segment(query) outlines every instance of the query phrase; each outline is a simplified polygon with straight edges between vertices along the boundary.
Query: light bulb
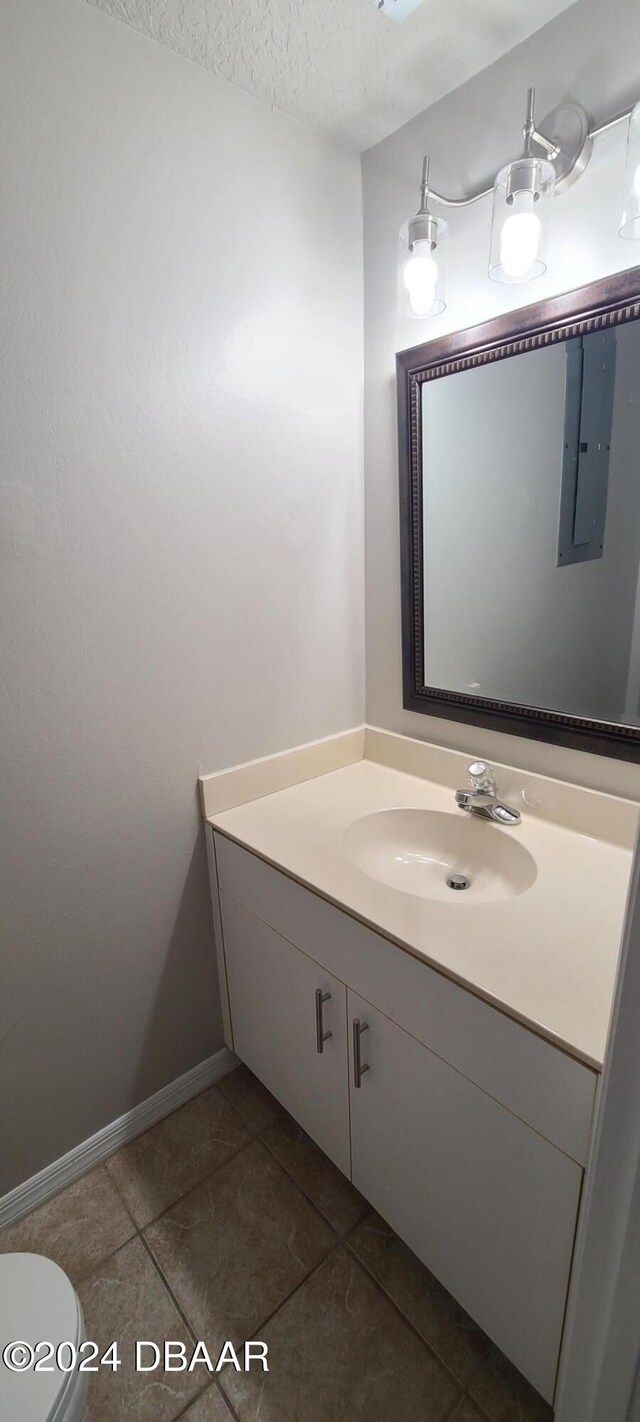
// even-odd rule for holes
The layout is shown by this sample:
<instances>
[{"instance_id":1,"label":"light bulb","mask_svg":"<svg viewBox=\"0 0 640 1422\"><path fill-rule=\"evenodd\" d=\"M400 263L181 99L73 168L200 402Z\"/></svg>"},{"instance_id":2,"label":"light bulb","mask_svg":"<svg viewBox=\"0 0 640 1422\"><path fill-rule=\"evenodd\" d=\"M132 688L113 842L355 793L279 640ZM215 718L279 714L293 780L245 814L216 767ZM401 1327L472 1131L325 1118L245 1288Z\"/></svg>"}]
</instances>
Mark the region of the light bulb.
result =
<instances>
[{"instance_id":1,"label":"light bulb","mask_svg":"<svg viewBox=\"0 0 640 1422\"><path fill-rule=\"evenodd\" d=\"M534 197L530 190L514 193L511 213L502 226L500 240L500 263L508 277L516 279L525 277L535 263L538 252L541 230L541 221L533 211Z\"/></svg>"},{"instance_id":2,"label":"light bulb","mask_svg":"<svg viewBox=\"0 0 640 1422\"><path fill-rule=\"evenodd\" d=\"M409 298L412 309L418 315L427 316L434 302L438 275L438 268L433 256L430 242L425 239L420 239L413 243L412 253L404 269L404 281L409 294Z\"/></svg>"}]
</instances>

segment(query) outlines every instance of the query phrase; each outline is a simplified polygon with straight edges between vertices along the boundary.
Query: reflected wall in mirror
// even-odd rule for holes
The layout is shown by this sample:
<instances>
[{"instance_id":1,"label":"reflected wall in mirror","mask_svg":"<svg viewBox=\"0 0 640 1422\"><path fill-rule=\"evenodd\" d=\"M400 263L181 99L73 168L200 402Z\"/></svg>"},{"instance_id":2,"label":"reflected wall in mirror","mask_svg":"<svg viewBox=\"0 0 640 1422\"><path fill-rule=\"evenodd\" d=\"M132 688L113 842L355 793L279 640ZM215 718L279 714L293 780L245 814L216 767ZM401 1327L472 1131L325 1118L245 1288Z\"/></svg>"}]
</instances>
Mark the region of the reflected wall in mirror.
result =
<instances>
[{"instance_id":1,"label":"reflected wall in mirror","mask_svg":"<svg viewBox=\"0 0 640 1422\"><path fill-rule=\"evenodd\" d=\"M592 333L423 384L422 393L424 545L425 684L600 719L639 724L638 651L640 647L640 398L640 322Z\"/></svg>"},{"instance_id":2,"label":"reflected wall in mirror","mask_svg":"<svg viewBox=\"0 0 640 1422\"><path fill-rule=\"evenodd\" d=\"M398 357L403 575L404 702L411 708L640 760L640 271L634 270L586 289L407 352Z\"/></svg>"}]
</instances>

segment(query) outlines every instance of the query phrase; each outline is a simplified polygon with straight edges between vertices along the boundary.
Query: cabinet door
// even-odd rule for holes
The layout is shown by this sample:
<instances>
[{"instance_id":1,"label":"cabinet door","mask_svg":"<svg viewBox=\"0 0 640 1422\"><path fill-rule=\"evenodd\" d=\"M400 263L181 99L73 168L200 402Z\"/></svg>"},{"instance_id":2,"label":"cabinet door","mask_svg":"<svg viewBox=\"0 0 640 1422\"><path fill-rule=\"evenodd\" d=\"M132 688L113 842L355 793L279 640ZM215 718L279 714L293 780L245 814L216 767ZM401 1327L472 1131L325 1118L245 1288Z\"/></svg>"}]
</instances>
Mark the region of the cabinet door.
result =
<instances>
[{"instance_id":1,"label":"cabinet door","mask_svg":"<svg viewBox=\"0 0 640 1422\"><path fill-rule=\"evenodd\" d=\"M333 1161L349 1177L350 1171L346 987L245 909L234 899L221 891L220 898L231 1015L235 1051Z\"/></svg>"},{"instance_id":2,"label":"cabinet door","mask_svg":"<svg viewBox=\"0 0 640 1422\"><path fill-rule=\"evenodd\" d=\"M581 1185L582 1171L573 1161L366 1002L349 992L351 1087L352 1175L354 1184L537 1389L550 1402L553 1395ZM355 1087L356 1055L352 1024L368 1024L360 1033L360 1056L364 1071Z\"/></svg>"}]
</instances>

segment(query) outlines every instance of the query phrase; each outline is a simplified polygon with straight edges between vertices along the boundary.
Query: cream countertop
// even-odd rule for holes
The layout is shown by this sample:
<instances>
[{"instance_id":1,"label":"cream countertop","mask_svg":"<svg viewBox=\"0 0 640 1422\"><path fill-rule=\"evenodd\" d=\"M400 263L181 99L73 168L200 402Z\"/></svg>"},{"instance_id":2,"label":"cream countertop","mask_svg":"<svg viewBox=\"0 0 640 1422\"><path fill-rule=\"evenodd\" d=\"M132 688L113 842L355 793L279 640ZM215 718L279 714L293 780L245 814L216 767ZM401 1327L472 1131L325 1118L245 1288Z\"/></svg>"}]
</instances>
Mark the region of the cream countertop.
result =
<instances>
[{"instance_id":1,"label":"cream countertop","mask_svg":"<svg viewBox=\"0 0 640 1422\"><path fill-rule=\"evenodd\" d=\"M451 788L364 758L348 765L207 817L214 827L406 949L598 1070L603 1062L622 930L631 861L631 850L543 818L522 807L522 824L502 830L487 822L486 831L516 837L536 861L537 879L527 891L505 901L483 902L457 895L450 901L417 898L370 877L350 860L342 844L347 827L360 817L383 809L407 807L456 812Z\"/></svg>"}]
</instances>

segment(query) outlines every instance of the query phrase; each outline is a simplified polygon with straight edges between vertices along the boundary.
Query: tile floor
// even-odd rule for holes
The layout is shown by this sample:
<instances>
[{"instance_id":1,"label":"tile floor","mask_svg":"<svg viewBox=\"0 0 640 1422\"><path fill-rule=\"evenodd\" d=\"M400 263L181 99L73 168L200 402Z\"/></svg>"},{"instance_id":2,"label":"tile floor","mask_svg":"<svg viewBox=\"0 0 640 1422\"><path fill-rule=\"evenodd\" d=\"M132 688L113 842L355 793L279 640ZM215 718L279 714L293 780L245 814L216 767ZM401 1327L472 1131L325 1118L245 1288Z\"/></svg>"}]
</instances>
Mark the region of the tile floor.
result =
<instances>
[{"instance_id":1,"label":"tile floor","mask_svg":"<svg viewBox=\"0 0 640 1422\"><path fill-rule=\"evenodd\" d=\"M331 1422L549 1422L553 1414L438 1283L242 1065L55 1198L0 1234L0 1251L29 1250L53 1257L72 1278L83 1304L88 1336L105 1347L117 1338L123 1362L117 1374L104 1369L91 1380L86 1422ZM136 1339L181 1340L189 1353L201 1337L214 1357L222 1340L264 1339L269 1349L269 1373L224 1368L213 1383L205 1371L136 1374L131 1362Z\"/></svg>"}]
</instances>

